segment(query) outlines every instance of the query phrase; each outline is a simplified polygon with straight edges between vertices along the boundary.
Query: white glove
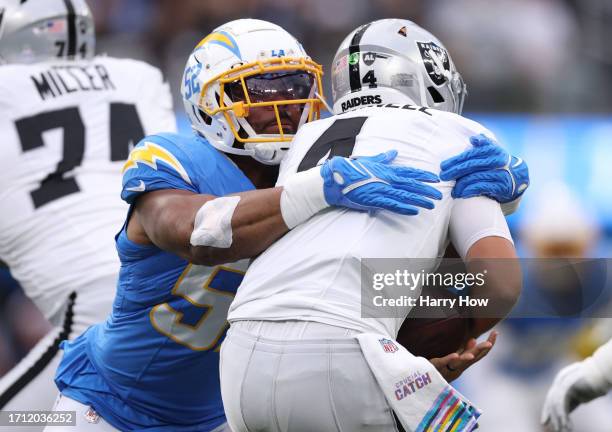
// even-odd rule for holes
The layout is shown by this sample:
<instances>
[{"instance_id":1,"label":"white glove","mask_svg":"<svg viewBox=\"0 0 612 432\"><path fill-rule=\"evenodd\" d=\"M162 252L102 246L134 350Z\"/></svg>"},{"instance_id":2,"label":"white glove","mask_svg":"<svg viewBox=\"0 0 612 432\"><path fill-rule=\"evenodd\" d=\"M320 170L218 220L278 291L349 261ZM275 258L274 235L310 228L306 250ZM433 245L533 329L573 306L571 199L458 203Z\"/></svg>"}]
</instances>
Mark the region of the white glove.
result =
<instances>
[{"instance_id":1,"label":"white glove","mask_svg":"<svg viewBox=\"0 0 612 432\"><path fill-rule=\"evenodd\" d=\"M541 418L542 424L547 425L554 432L570 432L573 427L568 415L579 405L588 402L607 393L611 389L610 372L612 368L612 360L609 356L612 352L612 345L609 341L597 351L593 356L581 362L577 362L561 370L557 375L546 397Z\"/></svg>"}]
</instances>

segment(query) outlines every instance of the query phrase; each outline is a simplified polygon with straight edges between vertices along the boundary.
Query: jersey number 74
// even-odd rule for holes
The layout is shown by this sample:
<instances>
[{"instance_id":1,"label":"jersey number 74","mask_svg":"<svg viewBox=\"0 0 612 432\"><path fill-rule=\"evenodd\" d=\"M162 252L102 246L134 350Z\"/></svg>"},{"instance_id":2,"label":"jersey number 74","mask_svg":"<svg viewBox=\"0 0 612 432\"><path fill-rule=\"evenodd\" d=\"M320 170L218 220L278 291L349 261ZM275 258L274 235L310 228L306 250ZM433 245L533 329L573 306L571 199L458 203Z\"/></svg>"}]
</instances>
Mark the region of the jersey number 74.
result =
<instances>
[{"instance_id":1,"label":"jersey number 74","mask_svg":"<svg viewBox=\"0 0 612 432\"><path fill-rule=\"evenodd\" d=\"M39 187L31 192L34 207L38 208L48 203L73 193L79 192L79 187L74 177L64 176L68 172L81 165L85 152L86 130L78 106L39 113L33 116L22 118L15 121L15 125L23 152L31 151L44 146L43 133L50 130L58 128L63 129L63 144L62 157L57 166L56 170L48 175L41 183ZM110 161L124 161L128 157L130 142L134 145L144 137L143 127L135 106L131 104L119 103L109 103L109 112Z\"/></svg>"}]
</instances>

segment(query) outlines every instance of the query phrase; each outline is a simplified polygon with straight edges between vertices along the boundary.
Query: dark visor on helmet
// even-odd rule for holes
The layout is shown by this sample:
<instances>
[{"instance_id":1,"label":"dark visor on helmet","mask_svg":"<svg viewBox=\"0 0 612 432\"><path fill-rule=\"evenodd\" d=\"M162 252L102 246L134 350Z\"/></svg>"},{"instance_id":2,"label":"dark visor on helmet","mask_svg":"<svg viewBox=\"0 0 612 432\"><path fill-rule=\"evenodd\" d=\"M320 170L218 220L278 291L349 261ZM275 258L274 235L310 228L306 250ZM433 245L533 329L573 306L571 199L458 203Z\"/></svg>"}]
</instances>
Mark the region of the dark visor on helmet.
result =
<instances>
[{"instance_id":1,"label":"dark visor on helmet","mask_svg":"<svg viewBox=\"0 0 612 432\"><path fill-rule=\"evenodd\" d=\"M291 73L271 73L252 76L245 79L246 89L251 103L266 102L281 100L292 100L305 99L309 98L311 90L314 84L314 78L311 74L304 72L295 72ZM225 86L225 91L233 102L246 102L246 96L240 81L236 81Z\"/></svg>"}]
</instances>

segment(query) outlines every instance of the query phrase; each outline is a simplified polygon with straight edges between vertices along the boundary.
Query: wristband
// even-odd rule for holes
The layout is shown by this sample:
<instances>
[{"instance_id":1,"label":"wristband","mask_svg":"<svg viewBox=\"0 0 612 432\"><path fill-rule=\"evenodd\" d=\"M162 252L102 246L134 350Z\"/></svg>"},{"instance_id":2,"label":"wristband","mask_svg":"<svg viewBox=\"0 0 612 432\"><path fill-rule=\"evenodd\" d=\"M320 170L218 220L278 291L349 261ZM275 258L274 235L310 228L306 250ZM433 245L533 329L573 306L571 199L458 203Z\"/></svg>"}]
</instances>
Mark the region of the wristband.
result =
<instances>
[{"instance_id":1,"label":"wristband","mask_svg":"<svg viewBox=\"0 0 612 432\"><path fill-rule=\"evenodd\" d=\"M324 181L321 175L321 167L315 167L305 171L301 172L289 177L283 186L283 190L281 194L280 205L281 213L287 227L291 229L304 222L317 213L325 208L329 207L324 195Z\"/></svg>"}]
</instances>

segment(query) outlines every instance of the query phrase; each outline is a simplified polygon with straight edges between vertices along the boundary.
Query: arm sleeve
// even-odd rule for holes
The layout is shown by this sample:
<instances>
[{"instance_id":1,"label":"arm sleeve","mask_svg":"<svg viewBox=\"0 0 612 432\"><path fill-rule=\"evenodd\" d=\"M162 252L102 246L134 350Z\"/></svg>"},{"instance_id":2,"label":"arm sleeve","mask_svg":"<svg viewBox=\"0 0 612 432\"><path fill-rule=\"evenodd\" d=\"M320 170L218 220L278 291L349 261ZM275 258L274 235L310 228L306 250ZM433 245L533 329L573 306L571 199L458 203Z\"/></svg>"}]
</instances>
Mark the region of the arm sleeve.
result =
<instances>
[{"instance_id":1,"label":"arm sleeve","mask_svg":"<svg viewBox=\"0 0 612 432\"><path fill-rule=\"evenodd\" d=\"M498 203L486 197L473 197L475 198L461 199L454 200L451 213L449 229L451 241L462 258L464 258L472 245L482 238L494 236L501 237L513 242L510 232L503 214Z\"/></svg>"}]
</instances>

